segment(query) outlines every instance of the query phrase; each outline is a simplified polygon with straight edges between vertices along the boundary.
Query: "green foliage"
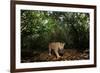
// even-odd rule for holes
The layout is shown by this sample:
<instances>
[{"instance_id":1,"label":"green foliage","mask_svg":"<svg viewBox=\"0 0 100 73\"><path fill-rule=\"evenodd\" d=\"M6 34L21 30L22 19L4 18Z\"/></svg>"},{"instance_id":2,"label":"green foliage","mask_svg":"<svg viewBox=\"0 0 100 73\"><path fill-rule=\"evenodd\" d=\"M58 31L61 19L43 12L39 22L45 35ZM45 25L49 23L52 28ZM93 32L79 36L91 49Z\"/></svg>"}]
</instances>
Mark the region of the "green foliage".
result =
<instances>
[{"instance_id":1,"label":"green foliage","mask_svg":"<svg viewBox=\"0 0 100 73\"><path fill-rule=\"evenodd\" d=\"M40 50L43 49L41 50L48 48L48 44L51 42L53 42L57 41L66 43L65 48L78 48L80 49L85 48L89 48L89 14L87 13L71 12L63 12L47 11L41 11L35 10L37 11L33 10L35 11L29 10L21 10L21 48L24 49L33 49L37 50L36 49Z\"/></svg>"}]
</instances>

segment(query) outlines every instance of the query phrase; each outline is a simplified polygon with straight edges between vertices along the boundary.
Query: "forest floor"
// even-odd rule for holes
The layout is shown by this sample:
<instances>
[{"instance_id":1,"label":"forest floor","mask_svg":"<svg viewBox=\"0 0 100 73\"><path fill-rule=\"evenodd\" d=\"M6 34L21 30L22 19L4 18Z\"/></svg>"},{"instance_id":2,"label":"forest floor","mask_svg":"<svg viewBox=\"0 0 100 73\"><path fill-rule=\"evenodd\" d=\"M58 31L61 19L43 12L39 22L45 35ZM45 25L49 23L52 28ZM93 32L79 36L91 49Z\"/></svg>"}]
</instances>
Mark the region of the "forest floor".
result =
<instances>
[{"instance_id":1,"label":"forest floor","mask_svg":"<svg viewBox=\"0 0 100 73\"><path fill-rule=\"evenodd\" d=\"M77 49L64 49L64 52L62 56L60 56L62 57L57 59L55 54L53 52L51 56L48 54L48 51L42 51L38 52L36 51L32 52L32 55L30 56L21 57L21 62L23 63L36 62L41 62L54 61L63 61L68 60L66 61L75 60L84 60L89 59L89 50L87 50L87 49L81 52L76 50ZM29 54L31 53L26 53Z\"/></svg>"}]
</instances>

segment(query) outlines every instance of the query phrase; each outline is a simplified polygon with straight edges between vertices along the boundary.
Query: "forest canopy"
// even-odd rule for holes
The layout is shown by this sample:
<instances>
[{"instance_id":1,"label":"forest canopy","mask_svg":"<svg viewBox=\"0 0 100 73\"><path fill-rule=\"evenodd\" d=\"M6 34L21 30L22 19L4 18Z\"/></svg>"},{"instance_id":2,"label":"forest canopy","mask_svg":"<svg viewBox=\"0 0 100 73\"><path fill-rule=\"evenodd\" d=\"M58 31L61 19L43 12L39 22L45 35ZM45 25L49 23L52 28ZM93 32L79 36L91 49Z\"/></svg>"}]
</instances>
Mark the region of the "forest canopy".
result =
<instances>
[{"instance_id":1,"label":"forest canopy","mask_svg":"<svg viewBox=\"0 0 100 73\"><path fill-rule=\"evenodd\" d=\"M89 13L73 12L64 12L52 11L48 11L32 10L21 10L21 49L23 50L27 49L34 50L44 50L48 48L48 44L51 42L64 42L65 44L65 49L69 48L73 48L81 50L84 49L89 48L89 24L90 20Z\"/></svg>"}]
</instances>

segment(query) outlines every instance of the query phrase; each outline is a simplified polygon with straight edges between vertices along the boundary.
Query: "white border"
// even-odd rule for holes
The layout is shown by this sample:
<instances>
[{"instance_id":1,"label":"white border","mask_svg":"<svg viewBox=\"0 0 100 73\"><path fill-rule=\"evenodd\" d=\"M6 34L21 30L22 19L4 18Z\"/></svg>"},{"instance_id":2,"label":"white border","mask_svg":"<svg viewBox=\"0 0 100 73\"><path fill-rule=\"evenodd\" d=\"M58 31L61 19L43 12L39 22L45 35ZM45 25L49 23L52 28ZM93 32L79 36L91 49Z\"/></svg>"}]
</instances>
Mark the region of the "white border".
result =
<instances>
[{"instance_id":1,"label":"white border","mask_svg":"<svg viewBox=\"0 0 100 73\"><path fill-rule=\"evenodd\" d=\"M16 5L16 69L30 68L34 68L47 67L53 67L57 66L55 67L60 66L70 66L79 65L94 64L94 10L92 9L80 8L76 8L62 7L57 7L43 6L28 5ZM61 61L59 62L60 61L54 62L40 62L36 63L38 62L30 63L20 63L21 58L20 54L21 56L21 48L20 50L21 46L20 40L21 42L20 37L21 33L20 32L20 19L21 21L20 16L20 11L21 9L30 10L35 10L50 11L54 11L69 12L80 12L89 13L90 15L90 30L88 31L92 31L90 33L90 49L91 47L90 52L90 59L88 60L83 60L69 61Z\"/></svg>"}]
</instances>

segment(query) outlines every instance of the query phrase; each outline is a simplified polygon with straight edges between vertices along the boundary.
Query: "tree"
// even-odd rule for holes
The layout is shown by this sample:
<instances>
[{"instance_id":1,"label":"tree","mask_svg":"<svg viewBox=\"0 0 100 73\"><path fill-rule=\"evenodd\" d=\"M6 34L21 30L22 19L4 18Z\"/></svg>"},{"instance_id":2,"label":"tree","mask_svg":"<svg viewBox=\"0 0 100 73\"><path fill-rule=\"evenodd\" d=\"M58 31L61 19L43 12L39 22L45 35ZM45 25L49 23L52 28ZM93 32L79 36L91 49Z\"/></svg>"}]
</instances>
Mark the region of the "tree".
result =
<instances>
[{"instance_id":1,"label":"tree","mask_svg":"<svg viewBox=\"0 0 100 73\"><path fill-rule=\"evenodd\" d=\"M46 11L30 10L21 10L21 48L25 50L26 49L28 49L41 50L42 47L42 50L43 50L47 48L48 48L48 44L51 42L60 41L60 42L64 42L66 43L65 48L74 48L78 49L77 48L81 50L82 49L89 48L89 22L90 18L89 20L89 15L88 13L72 12L66 12L50 11Z\"/></svg>"}]
</instances>

